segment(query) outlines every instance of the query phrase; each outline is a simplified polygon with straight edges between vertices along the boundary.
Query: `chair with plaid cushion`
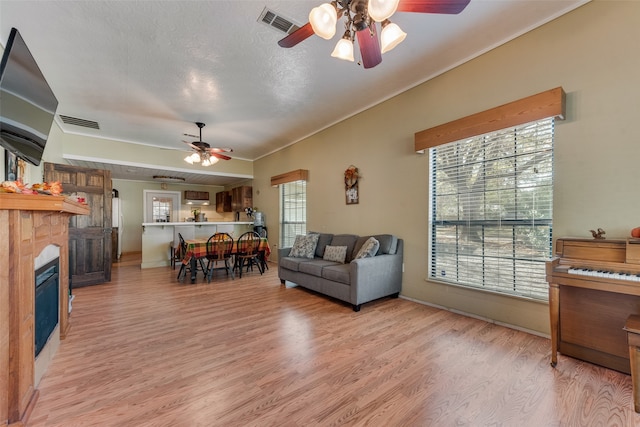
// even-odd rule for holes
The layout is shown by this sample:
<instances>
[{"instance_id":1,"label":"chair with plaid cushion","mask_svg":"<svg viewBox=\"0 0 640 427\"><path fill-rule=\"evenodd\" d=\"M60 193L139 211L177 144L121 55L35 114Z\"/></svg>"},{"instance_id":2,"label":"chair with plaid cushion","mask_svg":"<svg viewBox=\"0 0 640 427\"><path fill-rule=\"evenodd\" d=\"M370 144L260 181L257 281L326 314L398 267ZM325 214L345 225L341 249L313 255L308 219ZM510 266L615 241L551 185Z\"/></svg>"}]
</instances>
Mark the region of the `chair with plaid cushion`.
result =
<instances>
[{"instance_id":1,"label":"chair with plaid cushion","mask_svg":"<svg viewBox=\"0 0 640 427\"><path fill-rule=\"evenodd\" d=\"M234 241L232 237L227 233L216 233L208 239L206 248L207 252L206 256L207 262L207 279L209 283L212 279L213 271L217 269L224 269L231 278L234 279L234 273L230 261L232 256ZM216 267L216 263L223 263L224 267Z\"/></svg>"},{"instance_id":2,"label":"chair with plaid cushion","mask_svg":"<svg viewBox=\"0 0 640 427\"><path fill-rule=\"evenodd\" d=\"M246 271L253 270L254 264L258 269L261 275L263 272L262 266L259 257L259 249L261 241L259 234L254 231L249 231L241 235L236 242L236 247L235 268L239 269L238 270L241 279L243 270L246 266Z\"/></svg>"}]
</instances>

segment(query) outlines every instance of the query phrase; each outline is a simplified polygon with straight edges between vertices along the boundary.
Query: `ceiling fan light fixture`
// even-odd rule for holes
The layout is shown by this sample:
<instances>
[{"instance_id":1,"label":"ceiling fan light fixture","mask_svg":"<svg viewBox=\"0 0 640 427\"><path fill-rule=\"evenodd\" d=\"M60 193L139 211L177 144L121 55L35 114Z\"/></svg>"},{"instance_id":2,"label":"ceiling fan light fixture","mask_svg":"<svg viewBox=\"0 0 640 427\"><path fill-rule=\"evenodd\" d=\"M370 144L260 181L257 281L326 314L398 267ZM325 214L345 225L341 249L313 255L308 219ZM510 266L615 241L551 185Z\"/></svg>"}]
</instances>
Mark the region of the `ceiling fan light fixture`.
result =
<instances>
[{"instance_id":1,"label":"ceiling fan light fixture","mask_svg":"<svg viewBox=\"0 0 640 427\"><path fill-rule=\"evenodd\" d=\"M377 22L382 22L387 19L391 17L396 11L400 0L368 0L368 13L371 18Z\"/></svg>"},{"instance_id":2,"label":"ceiling fan light fixture","mask_svg":"<svg viewBox=\"0 0 640 427\"><path fill-rule=\"evenodd\" d=\"M198 141L191 142L183 141L183 142L191 147L194 151L193 153L184 158L184 161L192 165L195 163L200 163L206 167L216 164L220 159L225 160L229 160L232 158L222 153L232 152L232 148L226 148L212 147L207 143L202 140L202 129L206 124L199 122L194 123L200 128L200 137Z\"/></svg>"},{"instance_id":3,"label":"ceiling fan light fixture","mask_svg":"<svg viewBox=\"0 0 640 427\"><path fill-rule=\"evenodd\" d=\"M391 50L399 44L406 38L407 34L396 24L391 22L387 19L382 23L381 40L381 53L387 52Z\"/></svg>"},{"instance_id":4,"label":"ceiling fan light fixture","mask_svg":"<svg viewBox=\"0 0 640 427\"><path fill-rule=\"evenodd\" d=\"M333 57L353 62L354 60L354 47L352 39L349 31L346 31L344 35L338 42L335 47L331 55Z\"/></svg>"},{"instance_id":5,"label":"ceiling fan light fixture","mask_svg":"<svg viewBox=\"0 0 640 427\"><path fill-rule=\"evenodd\" d=\"M210 157L207 159L203 160L202 165L203 166L210 166L215 164L220 160L215 157Z\"/></svg>"},{"instance_id":6,"label":"ceiling fan light fixture","mask_svg":"<svg viewBox=\"0 0 640 427\"><path fill-rule=\"evenodd\" d=\"M336 31L337 14L336 6L332 3L325 3L312 9L309 15L309 21L315 34L325 39L330 39L334 36Z\"/></svg>"}]
</instances>

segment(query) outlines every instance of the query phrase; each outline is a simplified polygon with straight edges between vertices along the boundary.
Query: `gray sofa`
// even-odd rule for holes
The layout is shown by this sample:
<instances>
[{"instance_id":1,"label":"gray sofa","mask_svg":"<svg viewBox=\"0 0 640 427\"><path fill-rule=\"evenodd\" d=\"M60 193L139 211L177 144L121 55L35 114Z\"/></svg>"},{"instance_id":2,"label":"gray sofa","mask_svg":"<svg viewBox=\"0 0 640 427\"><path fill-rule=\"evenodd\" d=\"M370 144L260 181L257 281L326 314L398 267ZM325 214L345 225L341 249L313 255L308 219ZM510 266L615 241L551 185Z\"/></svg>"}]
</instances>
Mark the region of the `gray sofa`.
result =
<instances>
[{"instance_id":1,"label":"gray sofa","mask_svg":"<svg viewBox=\"0 0 640 427\"><path fill-rule=\"evenodd\" d=\"M289 281L306 288L351 304L355 312L359 311L363 303L388 296L398 297L402 287L403 255L403 240L393 235L385 234L369 236L359 236L348 234L335 235L323 233L308 233L319 235L314 253L307 255L314 258L296 257L290 256L292 248L278 248L278 273L282 284ZM324 259L326 246L342 247L347 246L344 263ZM380 244L376 253L364 258L354 259L365 243L373 236ZM329 247L327 255L334 249Z\"/></svg>"}]
</instances>

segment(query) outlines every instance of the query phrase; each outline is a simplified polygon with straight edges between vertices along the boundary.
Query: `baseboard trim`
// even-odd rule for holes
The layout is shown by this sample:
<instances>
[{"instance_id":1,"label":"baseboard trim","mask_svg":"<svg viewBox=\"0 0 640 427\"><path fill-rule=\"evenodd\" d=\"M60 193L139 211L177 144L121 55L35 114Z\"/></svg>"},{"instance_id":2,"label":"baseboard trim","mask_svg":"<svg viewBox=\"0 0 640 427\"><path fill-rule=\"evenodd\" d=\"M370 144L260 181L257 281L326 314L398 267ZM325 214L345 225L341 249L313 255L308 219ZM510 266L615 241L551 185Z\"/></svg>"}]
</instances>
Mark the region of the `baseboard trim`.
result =
<instances>
[{"instance_id":1,"label":"baseboard trim","mask_svg":"<svg viewBox=\"0 0 640 427\"><path fill-rule=\"evenodd\" d=\"M550 335L542 333L538 331L532 330L503 322L498 321L494 319L488 318L471 313L466 312L459 310L442 306L421 300L416 299L400 295L400 298L420 304L443 310L447 311L467 317L473 318L501 326L516 330L537 336L545 338L550 339Z\"/></svg>"}]
</instances>

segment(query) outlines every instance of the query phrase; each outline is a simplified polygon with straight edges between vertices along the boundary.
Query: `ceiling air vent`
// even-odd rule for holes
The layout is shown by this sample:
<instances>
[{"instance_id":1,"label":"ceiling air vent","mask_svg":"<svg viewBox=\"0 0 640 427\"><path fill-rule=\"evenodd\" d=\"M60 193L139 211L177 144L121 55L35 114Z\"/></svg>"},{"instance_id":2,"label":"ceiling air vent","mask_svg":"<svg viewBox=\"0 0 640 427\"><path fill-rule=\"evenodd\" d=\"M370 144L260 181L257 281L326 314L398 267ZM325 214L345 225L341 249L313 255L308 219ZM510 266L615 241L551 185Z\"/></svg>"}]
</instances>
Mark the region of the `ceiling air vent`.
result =
<instances>
[{"instance_id":1,"label":"ceiling air vent","mask_svg":"<svg viewBox=\"0 0 640 427\"><path fill-rule=\"evenodd\" d=\"M258 19L258 21L263 23L279 31L289 34L299 29L299 25L297 25L290 20L275 12L270 10L265 7L262 12Z\"/></svg>"},{"instance_id":2,"label":"ceiling air vent","mask_svg":"<svg viewBox=\"0 0 640 427\"><path fill-rule=\"evenodd\" d=\"M66 124L76 125L77 126L95 129L100 129L98 123L94 121L87 120L63 115L59 115L60 119Z\"/></svg>"}]
</instances>

